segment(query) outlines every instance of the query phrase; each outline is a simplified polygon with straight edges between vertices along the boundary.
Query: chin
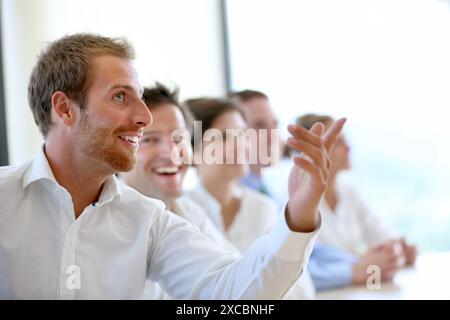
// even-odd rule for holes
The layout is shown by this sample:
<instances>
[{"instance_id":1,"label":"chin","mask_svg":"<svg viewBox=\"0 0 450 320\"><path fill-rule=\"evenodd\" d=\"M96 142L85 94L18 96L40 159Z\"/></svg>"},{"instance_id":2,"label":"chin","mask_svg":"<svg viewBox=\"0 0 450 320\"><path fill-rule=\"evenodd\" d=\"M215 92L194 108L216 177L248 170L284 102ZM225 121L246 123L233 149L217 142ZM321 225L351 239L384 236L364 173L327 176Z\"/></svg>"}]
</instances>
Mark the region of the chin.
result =
<instances>
[{"instance_id":1,"label":"chin","mask_svg":"<svg viewBox=\"0 0 450 320\"><path fill-rule=\"evenodd\" d=\"M245 177L248 172L247 168L246 166L238 165L232 165L236 167L230 168L229 169L231 170L227 170L226 175L228 177L234 177L235 179L239 179Z\"/></svg>"},{"instance_id":2,"label":"chin","mask_svg":"<svg viewBox=\"0 0 450 320\"><path fill-rule=\"evenodd\" d=\"M130 171L135 167L137 159L134 154L127 153L116 150L104 150L101 154L101 156L106 163L112 168L114 172L126 172Z\"/></svg>"},{"instance_id":3,"label":"chin","mask_svg":"<svg viewBox=\"0 0 450 320\"><path fill-rule=\"evenodd\" d=\"M176 189L178 190L163 190L163 192L162 193L165 199L175 199L181 196L182 194L181 189Z\"/></svg>"},{"instance_id":4,"label":"chin","mask_svg":"<svg viewBox=\"0 0 450 320\"><path fill-rule=\"evenodd\" d=\"M352 167L350 163L347 163L344 168L346 170L350 170Z\"/></svg>"},{"instance_id":5,"label":"chin","mask_svg":"<svg viewBox=\"0 0 450 320\"><path fill-rule=\"evenodd\" d=\"M128 172L132 170L135 167L136 163L135 159L131 160L130 158L129 161L115 161L114 163L110 163L115 172Z\"/></svg>"}]
</instances>

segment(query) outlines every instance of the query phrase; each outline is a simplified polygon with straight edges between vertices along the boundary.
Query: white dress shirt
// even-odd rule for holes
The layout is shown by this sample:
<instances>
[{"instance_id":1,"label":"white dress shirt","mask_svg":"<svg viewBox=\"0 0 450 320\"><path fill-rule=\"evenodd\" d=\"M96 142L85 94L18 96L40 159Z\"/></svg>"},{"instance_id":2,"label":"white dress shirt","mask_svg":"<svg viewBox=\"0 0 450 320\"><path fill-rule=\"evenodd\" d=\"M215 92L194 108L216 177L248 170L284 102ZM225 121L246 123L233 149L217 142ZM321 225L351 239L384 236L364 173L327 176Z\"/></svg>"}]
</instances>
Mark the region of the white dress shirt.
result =
<instances>
[{"instance_id":1,"label":"white dress shirt","mask_svg":"<svg viewBox=\"0 0 450 320\"><path fill-rule=\"evenodd\" d=\"M335 246L348 251L356 255L364 254L368 247L373 246L394 238L398 236L386 225L382 222L381 218L371 212L358 193L351 185L350 183L341 179L337 179L336 183L337 199L337 205L334 212L328 205L325 199L322 200L320 207L323 221L320 233L318 237L318 241L323 244Z\"/></svg>"},{"instance_id":2,"label":"white dress shirt","mask_svg":"<svg viewBox=\"0 0 450 320\"><path fill-rule=\"evenodd\" d=\"M180 196L168 205L168 209L172 212L185 219L189 222L212 241L223 249L230 251L238 257L242 256L241 255L238 249L228 241L212 222L202 208L194 201L185 196ZM165 293L159 285L147 280L145 292L143 299L162 300L169 300L173 299L169 295Z\"/></svg>"},{"instance_id":3,"label":"white dress shirt","mask_svg":"<svg viewBox=\"0 0 450 320\"><path fill-rule=\"evenodd\" d=\"M203 207L204 211L209 217L214 224L225 236L233 244L243 253L254 241L270 231L277 221L278 211L276 204L269 198L245 186L240 187L238 196L241 200L240 208L226 231L223 222L221 205L200 183L197 187L187 193L187 196Z\"/></svg>"},{"instance_id":4,"label":"white dress shirt","mask_svg":"<svg viewBox=\"0 0 450 320\"><path fill-rule=\"evenodd\" d=\"M75 219L71 196L55 179L42 148L34 159L22 165L0 168L0 201L2 205L0 213L0 298L69 299L137 299L142 297L147 279L160 284L164 291L174 298L197 299L279 299L291 287L301 273L309 257L317 231L310 233L297 233L291 231L282 219L270 233L253 244L244 257L239 259L229 252L221 249L185 220L166 210L161 201L146 198L131 188L119 184L114 176L109 177L104 184L98 201L87 207L79 217Z\"/></svg>"},{"instance_id":5,"label":"white dress shirt","mask_svg":"<svg viewBox=\"0 0 450 320\"><path fill-rule=\"evenodd\" d=\"M279 218L284 219L284 214L278 214L277 204L268 197L245 186L240 187L238 196L241 200L240 206L230 225L226 231L222 217L222 211L220 203L200 184L188 193L188 196L203 207L217 228L222 231L226 238L238 248L241 252L245 252L255 240L268 233L276 224ZM305 269L301 277L286 296L287 299L312 299L315 295L314 283Z\"/></svg>"},{"instance_id":6,"label":"white dress shirt","mask_svg":"<svg viewBox=\"0 0 450 320\"><path fill-rule=\"evenodd\" d=\"M226 250L230 251L238 256L241 256L240 252L223 234L216 226L211 220L208 215L200 205L192 199L186 196L180 196L172 203L168 209L172 212L185 219L191 223L194 227L198 227L201 232L217 244L222 248Z\"/></svg>"}]
</instances>

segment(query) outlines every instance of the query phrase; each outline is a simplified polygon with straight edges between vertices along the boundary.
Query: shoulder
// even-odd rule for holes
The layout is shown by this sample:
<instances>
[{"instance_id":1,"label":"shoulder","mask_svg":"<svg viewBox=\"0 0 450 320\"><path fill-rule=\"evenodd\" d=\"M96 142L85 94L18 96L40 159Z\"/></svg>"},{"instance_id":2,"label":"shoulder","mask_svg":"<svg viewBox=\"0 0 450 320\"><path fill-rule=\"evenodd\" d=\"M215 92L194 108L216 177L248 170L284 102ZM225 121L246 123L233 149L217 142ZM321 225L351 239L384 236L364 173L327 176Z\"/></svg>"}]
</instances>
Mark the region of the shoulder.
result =
<instances>
[{"instance_id":1,"label":"shoulder","mask_svg":"<svg viewBox=\"0 0 450 320\"><path fill-rule=\"evenodd\" d=\"M204 211L202 207L195 201L191 199L187 196L184 195L177 198L176 202L178 206L186 211L193 212L200 212L204 214Z\"/></svg>"},{"instance_id":2,"label":"shoulder","mask_svg":"<svg viewBox=\"0 0 450 320\"><path fill-rule=\"evenodd\" d=\"M263 194L248 187L244 186L243 187L243 197L248 199L252 201L253 202L258 203L263 205L267 205L271 207L273 206L276 207L276 205L274 201L269 197L268 196Z\"/></svg>"},{"instance_id":3,"label":"shoulder","mask_svg":"<svg viewBox=\"0 0 450 320\"><path fill-rule=\"evenodd\" d=\"M220 214L221 206L217 200L200 184L197 187L185 193L185 197L188 197L189 207L202 208L206 215L211 216L211 214L215 215L216 214Z\"/></svg>"},{"instance_id":4,"label":"shoulder","mask_svg":"<svg viewBox=\"0 0 450 320\"><path fill-rule=\"evenodd\" d=\"M11 184L17 183L21 183L25 171L31 163L32 160L31 160L19 165L7 166L0 167L0 187L6 187L10 185Z\"/></svg>"},{"instance_id":5,"label":"shoulder","mask_svg":"<svg viewBox=\"0 0 450 320\"><path fill-rule=\"evenodd\" d=\"M277 215L278 211L276 203L269 197L261 193L250 188L243 186L243 203L244 203L258 210L259 215L261 212L266 213L269 215Z\"/></svg>"},{"instance_id":6,"label":"shoulder","mask_svg":"<svg viewBox=\"0 0 450 320\"><path fill-rule=\"evenodd\" d=\"M177 212L181 217L185 218L193 223L198 222L199 225L203 220L208 219L208 215L206 213L203 207L201 206L195 201L191 199L187 196L181 196L176 200L176 204L181 212Z\"/></svg>"},{"instance_id":7,"label":"shoulder","mask_svg":"<svg viewBox=\"0 0 450 320\"><path fill-rule=\"evenodd\" d=\"M358 199L360 196L359 192L355 183L346 179L342 178L341 178L336 181L337 185L336 185L338 193L343 197L347 199Z\"/></svg>"},{"instance_id":8,"label":"shoulder","mask_svg":"<svg viewBox=\"0 0 450 320\"><path fill-rule=\"evenodd\" d=\"M339 196L348 212L352 212L356 214L364 216L368 213L368 209L367 205L366 200L356 182L352 180L341 179L336 182L338 183L336 187Z\"/></svg>"},{"instance_id":9,"label":"shoulder","mask_svg":"<svg viewBox=\"0 0 450 320\"><path fill-rule=\"evenodd\" d=\"M196 204L198 204L199 200L202 199L207 198L209 197L209 193L199 184L194 188L190 190L185 192L179 199L184 198L180 201L184 202L184 201Z\"/></svg>"},{"instance_id":10,"label":"shoulder","mask_svg":"<svg viewBox=\"0 0 450 320\"><path fill-rule=\"evenodd\" d=\"M127 207L129 209L144 209L153 211L164 212L166 207L163 201L153 198L148 197L142 194L136 190L121 182L119 184L121 193L120 200L120 204Z\"/></svg>"},{"instance_id":11,"label":"shoulder","mask_svg":"<svg viewBox=\"0 0 450 320\"><path fill-rule=\"evenodd\" d=\"M148 227L151 235L158 237L162 236L166 236L170 233L185 227L189 222L166 209L166 206L164 202L158 199L147 197L136 190L122 183L120 184L121 193L120 198L118 198L117 206L118 212L124 213L126 219L131 219L134 221L139 221L144 224L149 223Z\"/></svg>"}]
</instances>

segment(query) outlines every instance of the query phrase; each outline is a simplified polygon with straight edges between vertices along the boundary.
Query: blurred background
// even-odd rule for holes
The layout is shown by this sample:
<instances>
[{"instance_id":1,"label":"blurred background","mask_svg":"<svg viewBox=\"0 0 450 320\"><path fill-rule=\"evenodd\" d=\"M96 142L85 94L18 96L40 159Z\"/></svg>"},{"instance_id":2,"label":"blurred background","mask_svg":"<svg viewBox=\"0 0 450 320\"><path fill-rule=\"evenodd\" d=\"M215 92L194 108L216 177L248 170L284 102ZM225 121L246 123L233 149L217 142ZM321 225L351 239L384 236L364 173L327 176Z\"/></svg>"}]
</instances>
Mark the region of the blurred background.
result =
<instances>
[{"instance_id":1,"label":"blurred background","mask_svg":"<svg viewBox=\"0 0 450 320\"><path fill-rule=\"evenodd\" d=\"M450 128L449 124L450 91L450 2L440 0L163 0L1 0L0 152L0 165L18 164L32 157L41 145L42 140L27 105L27 83L38 54L45 44L66 34L78 32L94 32L109 36L125 36L134 45L137 53L136 65L142 85L151 85L155 80L181 87L181 98L200 96L224 96L230 91L250 88L262 91L268 95L279 118L283 135L287 124L306 112L325 113L336 117L345 116L349 119L345 132L350 143L353 169L346 177L356 184L373 211L382 216L411 241L418 244L421 252L450 251Z\"/></svg>"}]
</instances>

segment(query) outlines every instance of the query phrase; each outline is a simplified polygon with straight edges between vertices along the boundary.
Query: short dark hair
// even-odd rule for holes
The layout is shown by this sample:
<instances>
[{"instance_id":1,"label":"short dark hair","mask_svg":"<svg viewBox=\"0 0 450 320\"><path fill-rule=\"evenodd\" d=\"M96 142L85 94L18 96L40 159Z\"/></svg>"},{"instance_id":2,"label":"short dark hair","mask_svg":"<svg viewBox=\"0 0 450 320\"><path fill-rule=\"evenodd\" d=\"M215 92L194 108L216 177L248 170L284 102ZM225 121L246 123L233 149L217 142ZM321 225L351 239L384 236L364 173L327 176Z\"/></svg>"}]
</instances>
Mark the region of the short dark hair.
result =
<instances>
[{"instance_id":1,"label":"short dark hair","mask_svg":"<svg viewBox=\"0 0 450 320\"><path fill-rule=\"evenodd\" d=\"M245 121L245 116L241 108L237 104L232 101L227 99L209 98L196 98L194 99L189 99L184 102L191 112L195 120L202 122L202 132L201 137L197 137L198 140L203 139L203 136L207 130L211 128L213 123L218 117L227 112L234 111L238 112L243 118ZM193 136L192 142L194 146L199 144L200 141L195 141Z\"/></svg>"},{"instance_id":2,"label":"short dark hair","mask_svg":"<svg viewBox=\"0 0 450 320\"><path fill-rule=\"evenodd\" d=\"M255 98L262 98L268 100L268 96L265 94L259 91L247 89L245 90L244 90L232 93L228 96L233 99L237 99L240 102L244 103Z\"/></svg>"},{"instance_id":3,"label":"short dark hair","mask_svg":"<svg viewBox=\"0 0 450 320\"><path fill-rule=\"evenodd\" d=\"M180 104L179 99L179 88L177 87L171 90L170 88L159 82L156 82L154 86L150 87L144 87L144 91L142 97L145 103L151 112L152 109L159 108L165 104L171 104L177 107L181 112L185 121L187 127L191 132L192 128L193 118L191 113L188 108L184 105Z\"/></svg>"},{"instance_id":4,"label":"short dark hair","mask_svg":"<svg viewBox=\"0 0 450 320\"><path fill-rule=\"evenodd\" d=\"M143 99L148 105L150 108L153 105L158 105L162 104L167 103L173 104L178 106L179 104L178 97L179 99L179 89L180 88L176 87L172 90L166 86L159 82L156 82L154 86L150 87L144 87Z\"/></svg>"},{"instance_id":5,"label":"short dark hair","mask_svg":"<svg viewBox=\"0 0 450 320\"><path fill-rule=\"evenodd\" d=\"M39 56L30 78L28 88L28 101L36 123L45 138L51 125L51 108L52 110L51 98L54 93L58 91L64 92L69 98L73 100L83 109L86 102L87 93L90 83L90 76L89 72L91 60L97 56L108 55L114 56L130 60L134 60L135 54L133 48L125 39L104 37L96 34L80 33L66 36L49 44L47 48L41 52Z\"/></svg>"}]
</instances>

